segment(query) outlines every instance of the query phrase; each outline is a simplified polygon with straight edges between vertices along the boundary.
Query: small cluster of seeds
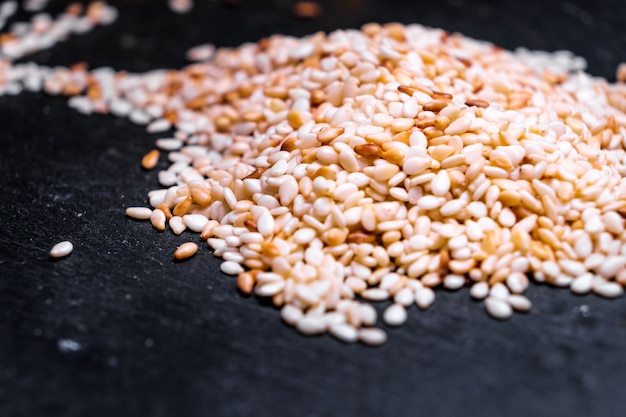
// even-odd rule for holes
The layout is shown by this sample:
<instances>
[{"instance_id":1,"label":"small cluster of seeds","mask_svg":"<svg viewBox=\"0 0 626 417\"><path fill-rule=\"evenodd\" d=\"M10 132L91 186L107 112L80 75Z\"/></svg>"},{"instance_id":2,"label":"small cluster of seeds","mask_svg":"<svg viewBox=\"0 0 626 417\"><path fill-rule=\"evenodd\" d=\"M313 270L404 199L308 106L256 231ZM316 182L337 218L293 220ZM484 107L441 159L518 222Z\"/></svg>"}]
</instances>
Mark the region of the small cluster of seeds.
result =
<instances>
[{"instance_id":1,"label":"small cluster of seeds","mask_svg":"<svg viewBox=\"0 0 626 417\"><path fill-rule=\"evenodd\" d=\"M144 169L156 167L160 150L166 152L170 166L157 174L162 188L148 192L150 207L131 207L125 212L132 218L149 220L157 230L196 231L223 261L221 271L237 276L237 287L244 293L271 298L284 321L306 335L327 332L342 341L381 344L387 339L383 330L376 328L377 312L369 302L392 300L381 318L390 327L404 324L409 305L427 309L435 299L434 287L456 290L469 284L472 298L483 301L489 315L506 320L516 311L528 311L532 303L523 295L532 279L583 294L591 291L605 297L620 297L626 284L626 84L612 84L581 72L581 60L566 54L512 53L482 42L417 25L369 24L358 30L344 30L298 38L277 35L232 49L201 46L188 53L197 62L181 70L158 70L143 74L117 73L108 67L89 72L83 65L68 69L39 69L46 93L71 95L70 106L85 114L100 112L128 118L153 133L175 130L173 136L156 140L156 148L142 159ZM0 70L0 90L11 82L21 88L27 78L7 60ZM188 242L173 254L179 261L195 254L198 246Z\"/></svg>"}]
</instances>

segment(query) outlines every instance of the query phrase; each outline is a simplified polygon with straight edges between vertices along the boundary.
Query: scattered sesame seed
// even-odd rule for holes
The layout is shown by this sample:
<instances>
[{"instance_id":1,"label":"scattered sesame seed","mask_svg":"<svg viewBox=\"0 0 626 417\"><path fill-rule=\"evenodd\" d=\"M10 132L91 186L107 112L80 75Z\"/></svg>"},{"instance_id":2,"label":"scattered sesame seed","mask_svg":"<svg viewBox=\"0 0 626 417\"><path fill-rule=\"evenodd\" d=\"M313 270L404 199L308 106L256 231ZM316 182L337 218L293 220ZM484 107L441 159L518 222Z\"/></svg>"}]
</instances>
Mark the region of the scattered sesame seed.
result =
<instances>
[{"instance_id":1,"label":"scattered sesame seed","mask_svg":"<svg viewBox=\"0 0 626 417\"><path fill-rule=\"evenodd\" d=\"M178 261L186 259L191 257L197 253L198 247L196 243L192 242L186 242L179 246L174 253L174 259Z\"/></svg>"},{"instance_id":2,"label":"scattered sesame seed","mask_svg":"<svg viewBox=\"0 0 626 417\"><path fill-rule=\"evenodd\" d=\"M170 166L157 174L162 188L148 193L150 207L127 207L126 216L150 222L157 230L194 231L224 260L220 270L236 277L240 292L270 298L286 323L309 335L327 332L342 342L376 345L386 342L386 332L375 327L378 313L367 301L394 301L383 313L383 321L391 327L405 323L409 305L427 310L435 301L435 288L458 289L471 283L470 296L484 302L488 315L507 320L516 311L529 311L532 303L524 296L530 280L568 288L575 294L593 293L608 298L622 296L626 282L626 201L623 195L626 160L625 64L618 66L616 85L585 75L583 60L567 53L507 52L459 35L452 43L437 30L417 25L385 24L298 38L278 36L227 50L204 44L186 52L194 64L179 71L156 70L145 74L119 74L109 67L90 71L84 63L67 68L51 68L14 62L30 53L49 47L73 33L83 33L116 20L117 10L101 1L88 6L72 5L56 18L40 12L28 24L11 26L0 41L0 95L17 95L24 90L69 96L68 105L82 114L109 113L146 127L146 132L174 131L171 138L157 139L154 149L142 158L143 169L154 169L163 150ZM297 1L292 10L297 17L314 18L322 13L321 5L312 1ZM176 261L194 256L199 246L189 241L174 251ZM194 6L191 0L169 0L168 5L175 13L186 13ZM0 4L0 26L15 13L16 1ZM70 242L61 242L50 251L52 257L66 256L73 249ZM29 0L24 6L32 10L44 9L45 0ZM258 70L254 77L243 77L251 64ZM446 60L457 51L463 49L463 58ZM220 85L220 94L205 85Z\"/></svg>"},{"instance_id":3,"label":"scattered sesame seed","mask_svg":"<svg viewBox=\"0 0 626 417\"><path fill-rule=\"evenodd\" d=\"M63 241L54 245L50 251L50 256L53 258L60 258L65 257L72 253L73 249L73 244L69 241Z\"/></svg>"}]
</instances>

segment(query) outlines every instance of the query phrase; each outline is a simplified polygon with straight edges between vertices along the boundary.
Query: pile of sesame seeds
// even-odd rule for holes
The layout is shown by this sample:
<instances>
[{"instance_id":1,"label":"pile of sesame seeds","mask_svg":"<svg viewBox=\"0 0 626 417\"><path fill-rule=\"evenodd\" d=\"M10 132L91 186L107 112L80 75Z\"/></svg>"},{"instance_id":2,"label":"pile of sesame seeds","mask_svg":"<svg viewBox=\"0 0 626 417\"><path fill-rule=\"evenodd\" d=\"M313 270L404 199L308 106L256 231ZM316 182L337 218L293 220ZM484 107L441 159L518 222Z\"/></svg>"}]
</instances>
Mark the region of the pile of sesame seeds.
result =
<instances>
[{"instance_id":1,"label":"pile of sesame seeds","mask_svg":"<svg viewBox=\"0 0 626 417\"><path fill-rule=\"evenodd\" d=\"M391 301L381 319L389 327L405 323L409 306L427 309L435 301L435 288L454 290L470 285L470 293L494 318L505 319L532 308L524 294L531 280L571 289L576 295L592 292L604 297L622 296L626 282L626 84L612 84L584 73L584 61L567 53L507 52L488 43L418 25L368 24L357 30L341 30L299 38L277 35L235 48L196 47L187 56L196 62L180 70L158 70L139 75L104 68L88 71L85 66L49 69L30 64L13 65L4 43L0 45L4 58L0 63L0 92L17 94L23 88L70 96L69 105L84 114L107 113L126 118L154 133L173 131L168 137L160 138L141 162L145 170L154 168L162 151L171 165L157 174L161 188L148 192L150 207L128 207L127 216L147 220L159 231L196 232L223 261L221 271L236 276L239 291L272 300L284 321L305 335L328 333L345 343L383 344L386 338L371 302ZM114 9L98 1L91 23L107 23L115 14ZM175 260L193 257L198 247L191 241L175 250Z\"/></svg>"}]
</instances>

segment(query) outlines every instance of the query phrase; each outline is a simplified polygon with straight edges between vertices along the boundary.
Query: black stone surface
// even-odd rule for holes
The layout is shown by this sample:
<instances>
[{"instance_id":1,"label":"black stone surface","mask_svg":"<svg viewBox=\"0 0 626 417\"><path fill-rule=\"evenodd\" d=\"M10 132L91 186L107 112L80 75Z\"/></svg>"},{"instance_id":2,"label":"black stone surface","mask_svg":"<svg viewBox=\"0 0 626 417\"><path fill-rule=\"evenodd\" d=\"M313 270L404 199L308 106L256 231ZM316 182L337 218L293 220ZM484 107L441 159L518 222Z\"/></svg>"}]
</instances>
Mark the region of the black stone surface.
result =
<instances>
[{"instance_id":1,"label":"black stone surface","mask_svg":"<svg viewBox=\"0 0 626 417\"><path fill-rule=\"evenodd\" d=\"M146 192L157 186L156 171L142 172L138 162L156 137L124 120L102 116L84 117L67 108L64 99L34 94L0 98L0 416L423 416L621 416L626 405L626 301L572 296L569 291L534 285L527 293L535 305L532 312L503 323L488 318L479 304L470 300L467 289L452 293L439 290L435 305L425 313L411 308L407 325L389 331L389 342L381 348L342 344L327 336L306 338L281 323L278 311L236 293L233 279L219 273L219 263L204 246L194 259L176 265L171 258L175 246L198 236L155 232L148 224L129 220L124 215L125 206L146 204ZM536 1L514 2L337 0L324 2L325 12L322 18L308 21L292 18L289 1L240 1L238 7L200 0L191 16L169 14L163 2L117 2L122 15L116 24L68 41L30 58L44 65L66 65L79 61L137 71L185 65L183 50L202 41L232 46L275 33L302 35L319 30L354 27L370 21L416 22L489 40L507 48L570 49L588 59L590 72L613 80L615 66L626 57L626 14L620 1ZM67 259L52 262L47 255L51 245L66 238L75 243L74 253ZM54 1L50 7L59 10L64 2Z\"/></svg>"}]
</instances>

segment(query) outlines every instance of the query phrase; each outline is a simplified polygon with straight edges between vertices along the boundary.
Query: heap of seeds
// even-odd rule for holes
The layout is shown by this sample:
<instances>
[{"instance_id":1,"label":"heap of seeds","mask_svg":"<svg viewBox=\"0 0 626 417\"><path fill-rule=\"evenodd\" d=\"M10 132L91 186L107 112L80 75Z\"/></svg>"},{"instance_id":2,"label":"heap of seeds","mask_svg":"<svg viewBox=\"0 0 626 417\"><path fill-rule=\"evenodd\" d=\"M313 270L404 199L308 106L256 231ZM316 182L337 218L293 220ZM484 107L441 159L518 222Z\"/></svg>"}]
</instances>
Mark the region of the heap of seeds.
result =
<instances>
[{"instance_id":1,"label":"heap of seeds","mask_svg":"<svg viewBox=\"0 0 626 417\"><path fill-rule=\"evenodd\" d=\"M26 71L6 60L0 81L10 78L16 89L34 72L41 75L46 93L72 95L70 105L85 114L97 112L126 117L155 133L174 129L173 136L156 140L156 148L168 152L169 167L157 173L161 188L149 192L150 207L129 207L128 216L149 220L155 228L181 234L187 229L198 233L223 261L222 272L237 276L237 287L244 293L271 298L285 322L304 334L328 333L345 342L384 343L387 335L376 326L377 312L367 301L392 301L382 316L388 326L403 325L410 305L426 310L435 300L434 287L455 290L470 284L472 298L483 299L487 313L500 320L530 309L532 303L523 295L532 279L583 294L591 291L605 297L620 297L626 284L626 84L612 84L581 72L585 62L566 53L514 53L458 35L417 25L369 24L358 30L344 30L298 38L277 35L230 50L204 45L188 53L199 61L181 70L158 70L143 74L117 73L107 67L90 72L80 65L70 69L31 67ZM157 164L159 150L146 154L142 165L148 170ZM196 253L192 245L176 251L177 260Z\"/></svg>"}]
</instances>

